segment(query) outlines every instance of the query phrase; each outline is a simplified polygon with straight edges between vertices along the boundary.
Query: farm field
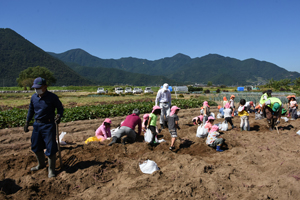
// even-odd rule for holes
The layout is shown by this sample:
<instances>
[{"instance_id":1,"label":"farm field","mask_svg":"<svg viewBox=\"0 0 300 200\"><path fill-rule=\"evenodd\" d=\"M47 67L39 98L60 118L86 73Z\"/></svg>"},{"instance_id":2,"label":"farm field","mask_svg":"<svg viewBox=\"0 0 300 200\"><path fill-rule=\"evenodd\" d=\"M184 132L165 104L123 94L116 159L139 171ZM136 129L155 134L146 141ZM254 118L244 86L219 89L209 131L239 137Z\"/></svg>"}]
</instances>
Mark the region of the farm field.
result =
<instances>
[{"instance_id":1,"label":"farm field","mask_svg":"<svg viewBox=\"0 0 300 200\"><path fill-rule=\"evenodd\" d=\"M228 145L228 149L220 154L205 144L205 139L195 137L197 127L192 124L191 119L199 114L199 108L183 109L179 112L179 124L181 128L178 132L178 139L176 143L176 150L173 152L168 149L170 145L170 134L166 128L159 135L159 139L167 140L156 147L151 147L143 142L143 136L139 137L137 142L133 144L107 146L108 141L85 144L84 141L89 137L94 136L95 131L104 119L86 120L70 122L60 124L59 131L67 133L64 139L67 145L62 146L63 169L59 169L59 158L56 163L57 178L47 179L47 168L33 173L29 169L36 165L36 159L30 148L30 141L32 126L29 127L30 132L24 134L23 127L3 129L0 130L1 175L0 180L0 199L154 199L299 199L300 193L300 167L300 136L295 133L299 130L299 121L280 122L278 135L276 130L271 132L267 129L265 120L254 120L254 114L250 114L250 132L241 132L239 128L223 132L223 137ZM139 168L139 163L147 159L155 161L160 169L150 175L142 173ZM124 116L112 118L112 128L116 127L125 117ZM240 122L239 117L234 117L233 122L237 127ZM213 106L211 110L217 115L217 107ZM215 123L223 122L223 119L217 119Z\"/></svg>"}]
</instances>

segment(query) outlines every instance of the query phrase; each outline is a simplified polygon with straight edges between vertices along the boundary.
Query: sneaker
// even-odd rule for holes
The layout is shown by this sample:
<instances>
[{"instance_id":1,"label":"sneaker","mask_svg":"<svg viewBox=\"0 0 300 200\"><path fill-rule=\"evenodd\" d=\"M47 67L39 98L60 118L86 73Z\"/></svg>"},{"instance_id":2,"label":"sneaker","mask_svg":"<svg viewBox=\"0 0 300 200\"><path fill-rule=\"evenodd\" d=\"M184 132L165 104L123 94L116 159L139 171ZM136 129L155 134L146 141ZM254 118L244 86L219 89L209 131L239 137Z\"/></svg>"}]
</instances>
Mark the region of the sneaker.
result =
<instances>
[{"instance_id":1,"label":"sneaker","mask_svg":"<svg viewBox=\"0 0 300 200\"><path fill-rule=\"evenodd\" d=\"M174 145L173 147L171 146L170 145L169 150L174 150L175 149Z\"/></svg>"}]
</instances>

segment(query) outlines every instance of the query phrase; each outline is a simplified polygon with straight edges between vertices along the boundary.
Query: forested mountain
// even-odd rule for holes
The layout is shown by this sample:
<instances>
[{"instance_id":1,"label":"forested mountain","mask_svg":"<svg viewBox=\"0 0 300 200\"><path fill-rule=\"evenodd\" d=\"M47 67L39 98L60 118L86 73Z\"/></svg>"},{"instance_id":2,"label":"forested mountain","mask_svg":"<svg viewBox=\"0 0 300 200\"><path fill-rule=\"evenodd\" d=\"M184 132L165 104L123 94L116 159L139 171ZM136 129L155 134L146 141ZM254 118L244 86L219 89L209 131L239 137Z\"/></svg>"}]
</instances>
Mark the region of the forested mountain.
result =
<instances>
[{"instance_id":1,"label":"forested mountain","mask_svg":"<svg viewBox=\"0 0 300 200\"><path fill-rule=\"evenodd\" d=\"M110 69L101 67L89 67L87 71L87 67L80 66L76 64L72 63L67 63L70 67L83 76L89 79L89 80L93 80L96 84L101 85L114 85L127 84L141 86L160 85L166 82L171 85L180 84L180 82L169 79L163 76L155 76L129 72L118 69L113 69L115 68Z\"/></svg>"},{"instance_id":2,"label":"forested mountain","mask_svg":"<svg viewBox=\"0 0 300 200\"><path fill-rule=\"evenodd\" d=\"M270 79L278 80L286 78L291 78L292 80L300 76L300 74L296 72L290 72L278 66L268 62L252 59L240 60L215 54L211 54L198 58L193 59L188 56L181 54L177 54L174 56L152 61L144 59L130 58L112 59L103 59L95 57L80 49L74 49L60 54L50 53L49 54L67 63L74 63L87 68L81 68L80 75L86 70L99 67L103 68L114 68L124 70L130 72L140 73L150 75L161 75L174 80L175 81L185 83L206 83L211 80L213 84L239 85L246 84L252 84L265 82Z\"/></svg>"},{"instance_id":3,"label":"forested mountain","mask_svg":"<svg viewBox=\"0 0 300 200\"><path fill-rule=\"evenodd\" d=\"M92 82L82 77L58 59L54 58L44 51L36 46L14 31L10 29L6 29L0 28L0 81L6 86L17 86L16 78L18 78L20 72L30 67L34 67L39 66L47 68L54 73L54 75L57 80L56 85L87 85L92 84Z\"/></svg>"}]
</instances>

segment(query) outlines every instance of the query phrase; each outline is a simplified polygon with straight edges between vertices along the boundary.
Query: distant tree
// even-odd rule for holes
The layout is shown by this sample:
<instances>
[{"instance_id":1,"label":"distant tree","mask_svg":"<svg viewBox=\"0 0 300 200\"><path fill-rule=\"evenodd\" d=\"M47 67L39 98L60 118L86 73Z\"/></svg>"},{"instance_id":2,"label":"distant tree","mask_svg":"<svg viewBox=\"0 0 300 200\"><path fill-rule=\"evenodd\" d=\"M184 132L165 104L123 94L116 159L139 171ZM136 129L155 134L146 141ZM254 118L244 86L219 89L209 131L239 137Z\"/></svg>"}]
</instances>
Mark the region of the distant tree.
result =
<instances>
[{"instance_id":1,"label":"distant tree","mask_svg":"<svg viewBox=\"0 0 300 200\"><path fill-rule=\"evenodd\" d=\"M300 88L300 77L299 77L293 81L294 85L295 86L292 88L296 90Z\"/></svg>"},{"instance_id":2,"label":"distant tree","mask_svg":"<svg viewBox=\"0 0 300 200\"><path fill-rule=\"evenodd\" d=\"M226 85L221 85L220 88L226 88Z\"/></svg>"},{"instance_id":3,"label":"distant tree","mask_svg":"<svg viewBox=\"0 0 300 200\"><path fill-rule=\"evenodd\" d=\"M220 89L218 88L216 91L216 93L220 93Z\"/></svg>"},{"instance_id":4,"label":"distant tree","mask_svg":"<svg viewBox=\"0 0 300 200\"><path fill-rule=\"evenodd\" d=\"M25 88L23 89L27 91L27 87L31 88L32 85L35 78L40 77L46 79L47 85L50 85L56 83L56 79L54 77L53 73L45 67L42 67L39 66L35 67L30 67L20 72L19 77L18 79L17 77L18 86Z\"/></svg>"},{"instance_id":5,"label":"distant tree","mask_svg":"<svg viewBox=\"0 0 300 200\"><path fill-rule=\"evenodd\" d=\"M210 87L212 86L212 82L210 81L208 81L207 86Z\"/></svg>"},{"instance_id":6,"label":"distant tree","mask_svg":"<svg viewBox=\"0 0 300 200\"><path fill-rule=\"evenodd\" d=\"M209 91L208 89L203 92L205 93L210 93L210 89Z\"/></svg>"}]
</instances>

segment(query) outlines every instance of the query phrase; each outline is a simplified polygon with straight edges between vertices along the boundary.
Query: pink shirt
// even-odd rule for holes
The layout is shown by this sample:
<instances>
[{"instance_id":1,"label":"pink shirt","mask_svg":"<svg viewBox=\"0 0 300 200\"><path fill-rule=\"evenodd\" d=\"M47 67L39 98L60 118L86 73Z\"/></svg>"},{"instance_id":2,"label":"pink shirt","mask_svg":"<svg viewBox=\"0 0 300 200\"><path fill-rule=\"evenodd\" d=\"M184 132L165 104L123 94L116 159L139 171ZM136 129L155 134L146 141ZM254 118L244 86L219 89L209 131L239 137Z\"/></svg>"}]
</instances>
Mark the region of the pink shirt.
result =
<instances>
[{"instance_id":1,"label":"pink shirt","mask_svg":"<svg viewBox=\"0 0 300 200\"><path fill-rule=\"evenodd\" d=\"M142 134L141 133L141 127L142 129L141 123L141 119L135 114L130 114L132 115L128 115L122 124L121 127L124 126L128 127L134 130L135 130L136 125L138 125L138 135Z\"/></svg>"},{"instance_id":2,"label":"pink shirt","mask_svg":"<svg viewBox=\"0 0 300 200\"><path fill-rule=\"evenodd\" d=\"M103 141L107 139L109 137L111 137L110 127L106 129L104 124L103 124L96 130L95 135L99 140L100 138L102 142Z\"/></svg>"}]
</instances>

